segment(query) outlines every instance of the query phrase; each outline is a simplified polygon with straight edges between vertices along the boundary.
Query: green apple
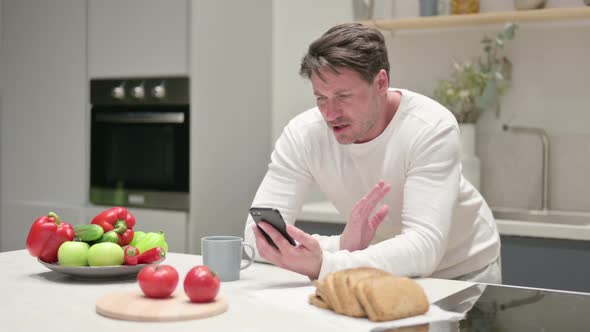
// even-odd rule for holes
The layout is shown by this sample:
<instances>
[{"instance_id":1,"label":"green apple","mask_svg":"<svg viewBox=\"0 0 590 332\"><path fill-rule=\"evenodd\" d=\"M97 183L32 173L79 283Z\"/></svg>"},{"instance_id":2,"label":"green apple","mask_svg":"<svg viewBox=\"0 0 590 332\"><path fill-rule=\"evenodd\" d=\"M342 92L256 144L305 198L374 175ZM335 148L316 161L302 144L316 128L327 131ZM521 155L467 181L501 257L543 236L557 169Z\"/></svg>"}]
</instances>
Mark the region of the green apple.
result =
<instances>
[{"instance_id":1,"label":"green apple","mask_svg":"<svg viewBox=\"0 0 590 332\"><path fill-rule=\"evenodd\" d=\"M88 257L89 247L88 243L76 241L66 241L59 247L58 252L58 261L59 265L66 266L87 266L88 262L87 255Z\"/></svg>"},{"instance_id":2,"label":"green apple","mask_svg":"<svg viewBox=\"0 0 590 332\"><path fill-rule=\"evenodd\" d=\"M88 251L88 262L90 266L103 266L122 265L124 261L124 251L121 246L115 243L109 242L103 242L92 245Z\"/></svg>"}]
</instances>

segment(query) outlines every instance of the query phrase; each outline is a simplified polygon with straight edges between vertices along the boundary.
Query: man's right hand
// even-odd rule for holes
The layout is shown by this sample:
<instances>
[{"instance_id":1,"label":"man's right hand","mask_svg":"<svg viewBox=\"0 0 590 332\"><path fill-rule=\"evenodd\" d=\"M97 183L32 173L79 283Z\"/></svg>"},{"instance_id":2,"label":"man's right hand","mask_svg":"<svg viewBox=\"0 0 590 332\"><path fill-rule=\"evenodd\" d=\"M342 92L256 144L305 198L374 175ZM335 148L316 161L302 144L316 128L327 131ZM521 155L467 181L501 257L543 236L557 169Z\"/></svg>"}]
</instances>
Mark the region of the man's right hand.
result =
<instances>
[{"instance_id":1,"label":"man's right hand","mask_svg":"<svg viewBox=\"0 0 590 332\"><path fill-rule=\"evenodd\" d=\"M372 212L375 208L383 199L391 189L390 185L381 180L369 193L356 203L350 214L348 222L343 232L340 237L340 249L351 251L366 249L374 237L377 229L388 213L389 209L388 205L383 205L375 214L371 219Z\"/></svg>"},{"instance_id":2,"label":"man's right hand","mask_svg":"<svg viewBox=\"0 0 590 332\"><path fill-rule=\"evenodd\" d=\"M257 250L260 256L269 262L291 271L305 275L312 279L317 279L320 273L323 257L323 252L318 240L292 225L286 225L287 233L299 244L296 246L291 245L288 240L269 224L265 222L260 222L259 226L272 240L276 244L276 248L270 244L255 224L251 224L256 240L256 244Z\"/></svg>"}]
</instances>

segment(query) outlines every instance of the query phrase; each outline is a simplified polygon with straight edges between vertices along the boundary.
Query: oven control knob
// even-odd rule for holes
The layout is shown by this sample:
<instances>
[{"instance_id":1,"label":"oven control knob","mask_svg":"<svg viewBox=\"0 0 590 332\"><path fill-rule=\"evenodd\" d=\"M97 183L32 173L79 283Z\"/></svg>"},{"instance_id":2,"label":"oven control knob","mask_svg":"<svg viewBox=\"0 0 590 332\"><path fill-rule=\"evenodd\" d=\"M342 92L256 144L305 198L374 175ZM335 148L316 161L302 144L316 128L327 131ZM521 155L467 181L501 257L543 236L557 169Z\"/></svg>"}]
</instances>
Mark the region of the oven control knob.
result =
<instances>
[{"instance_id":1,"label":"oven control knob","mask_svg":"<svg viewBox=\"0 0 590 332\"><path fill-rule=\"evenodd\" d=\"M155 86L152 90L152 95L153 97L159 99L164 99L162 98L166 97L166 90L164 84L162 84Z\"/></svg>"},{"instance_id":2,"label":"oven control knob","mask_svg":"<svg viewBox=\"0 0 590 332\"><path fill-rule=\"evenodd\" d=\"M116 99L121 100L125 98L125 91L123 85L121 85L112 89L111 94L112 97Z\"/></svg>"},{"instance_id":3,"label":"oven control knob","mask_svg":"<svg viewBox=\"0 0 590 332\"><path fill-rule=\"evenodd\" d=\"M133 88L132 93L133 97L137 99L143 99L145 95L145 93L143 85L140 85Z\"/></svg>"}]
</instances>

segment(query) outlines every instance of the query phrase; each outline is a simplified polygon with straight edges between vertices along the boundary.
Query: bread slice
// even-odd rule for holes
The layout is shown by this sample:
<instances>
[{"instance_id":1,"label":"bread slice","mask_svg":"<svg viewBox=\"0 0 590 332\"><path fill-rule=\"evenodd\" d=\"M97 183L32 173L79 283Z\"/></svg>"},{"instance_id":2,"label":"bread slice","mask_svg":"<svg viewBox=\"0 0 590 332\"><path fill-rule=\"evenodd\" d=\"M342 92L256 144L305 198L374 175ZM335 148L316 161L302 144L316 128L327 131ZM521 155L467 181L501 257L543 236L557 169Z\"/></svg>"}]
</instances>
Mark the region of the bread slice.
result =
<instances>
[{"instance_id":1,"label":"bread slice","mask_svg":"<svg viewBox=\"0 0 590 332\"><path fill-rule=\"evenodd\" d=\"M373 307L368 298L366 289L371 282L375 278L366 278L360 280L353 288L353 292L359 303L362 307L366 315L370 319L377 316L375 312Z\"/></svg>"},{"instance_id":2,"label":"bread slice","mask_svg":"<svg viewBox=\"0 0 590 332\"><path fill-rule=\"evenodd\" d=\"M327 287L325 283L318 280L316 280L312 283L316 286L316 290L315 294L312 294L312 296L315 296L325 304L328 308L328 309L332 309L332 307L329 301L329 299L326 293L327 291L326 287Z\"/></svg>"},{"instance_id":3,"label":"bread slice","mask_svg":"<svg viewBox=\"0 0 590 332\"><path fill-rule=\"evenodd\" d=\"M330 310L331 308L324 300L315 294L311 294L309 297L309 302L310 304L320 308Z\"/></svg>"},{"instance_id":4,"label":"bread slice","mask_svg":"<svg viewBox=\"0 0 590 332\"><path fill-rule=\"evenodd\" d=\"M359 281L355 290L355 294L362 305L371 321L387 321L424 314L428 311L429 305L427 298L421 286L413 280L408 278L399 278L391 275L367 278Z\"/></svg>"},{"instance_id":5,"label":"bread slice","mask_svg":"<svg viewBox=\"0 0 590 332\"><path fill-rule=\"evenodd\" d=\"M365 278L380 276L385 275L389 275L389 273L378 269L367 267L361 267L359 268L355 268L343 270L335 275L335 288L338 299L342 309L342 314L354 317L366 317L367 315L365 311L356 296L353 290L357 283L361 280Z\"/></svg>"},{"instance_id":6,"label":"bread slice","mask_svg":"<svg viewBox=\"0 0 590 332\"><path fill-rule=\"evenodd\" d=\"M347 298L349 292L346 286L346 274L347 270L340 270L342 271L335 272L332 277L333 283L333 294L330 294L338 304L337 306L334 306L334 310L338 313L345 314L345 307L349 301Z\"/></svg>"},{"instance_id":7,"label":"bread slice","mask_svg":"<svg viewBox=\"0 0 590 332\"><path fill-rule=\"evenodd\" d=\"M334 279L337 272L333 273L328 273L324 281L324 285L327 287L324 287L324 291L319 291L322 296L330 306L335 311L339 313L342 312L342 307L339 300L338 296L336 294L335 281Z\"/></svg>"}]
</instances>

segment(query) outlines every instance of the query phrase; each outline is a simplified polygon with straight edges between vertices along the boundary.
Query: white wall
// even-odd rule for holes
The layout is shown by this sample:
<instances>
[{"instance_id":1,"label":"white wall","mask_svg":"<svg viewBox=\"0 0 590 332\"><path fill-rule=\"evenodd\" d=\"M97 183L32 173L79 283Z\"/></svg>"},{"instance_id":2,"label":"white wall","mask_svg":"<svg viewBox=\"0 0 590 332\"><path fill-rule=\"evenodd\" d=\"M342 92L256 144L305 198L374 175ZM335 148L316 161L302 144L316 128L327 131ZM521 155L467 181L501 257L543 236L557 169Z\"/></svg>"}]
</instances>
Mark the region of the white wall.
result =
<instances>
[{"instance_id":1,"label":"white wall","mask_svg":"<svg viewBox=\"0 0 590 332\"><path fill-rule=\"evenodd\" d=\"M3 56L3 35L2 31L3 13L2 9L3 7L3 0L0 0L0 60ZM0 128L2 128L2 123L3 111L2 107L3 85L3 80L0 79ZM2 162L1 156L0 158L0 217L2 214L2 189L1 191L2 185L2 176L1 178L2 170ZM0 61L0 77L3 77L3 68L2 61ZM2 139L0 134L0 156L3 154L2 153L1 149L2 143ZM2 248L2 237L0 233L0 248ZM1 218L0 219L0 231L2 228L2 222Z\"/></svg>"},{"instance_id":2,"label":"white wall","mask_svg":"<svg viewBox=\"0 0 590 332\"><path fill-rule=\"evenodd\" d=\"M590 77L590 21L581 22L539 23L522 25L515 38L507 47L507 53L514 66L512 90L505 96L500 119L495 119L493 112L487 112L478 125L478 153L482 161L482 191L492 205L535 208L540 201L541 161L540 143L536 138L505 133L500 130L502 123L544 127L548 132L552 141L550 198L553 208L590 211L590 187L586 170L590 168L590 130L587 125L590 119L587 77ZM276 1L274 12L275 34L274 38L273 95L273 143L291 117L314 105L309 84L298 76L299 62L309 43L334 24L352 20L352 1L326 1L318 2L308 0L293 2ZM481 54L480 41L484 34L494 35L502 25L431 31L385 32L390 56L392 85L410 89L430 95L439 79L447 78L452 59L467 59ZM410 17L418 15L417 1L393 1L393 8L384 10L382 6L390 1L377 1L376 16ZM481 12L513 10L513 0L481 0ZM583 6L582 0L549 1L549 7L570 7Z\"/></svg>"},{"instance_id":3,"label":"white wall","mask_svg":"<svg viewBox=\"0 0 590 332\"><path fill-rule=\"evenodd\" d=\"M211 0L193 2L191 10L191 49L190 53L191 89L191 197L189 223L189 252L200 253L200 238L209 235L233 235L242 236L247 213L257 188L266 170L270 152L272 33L272 0L240 1L230 2Z\"/></svg>"},{"instance_id":4,"label":"white wall","mask_svg":"<svg viewBox=\"0 0 590 332\"><path fill-rule=\"evenodd\" d=\"M298 75L300 60L307 50L308 44L331 26L349 20L352 16L352 7L348 1L336 0L330 0L316 1L312 0L282 1L274 1L273 16L273 81L273 143L278 138L283 128L291 118L314 105L314 101L311 90L311 86L307 80Z\"/></svg>"}]
</instances>

